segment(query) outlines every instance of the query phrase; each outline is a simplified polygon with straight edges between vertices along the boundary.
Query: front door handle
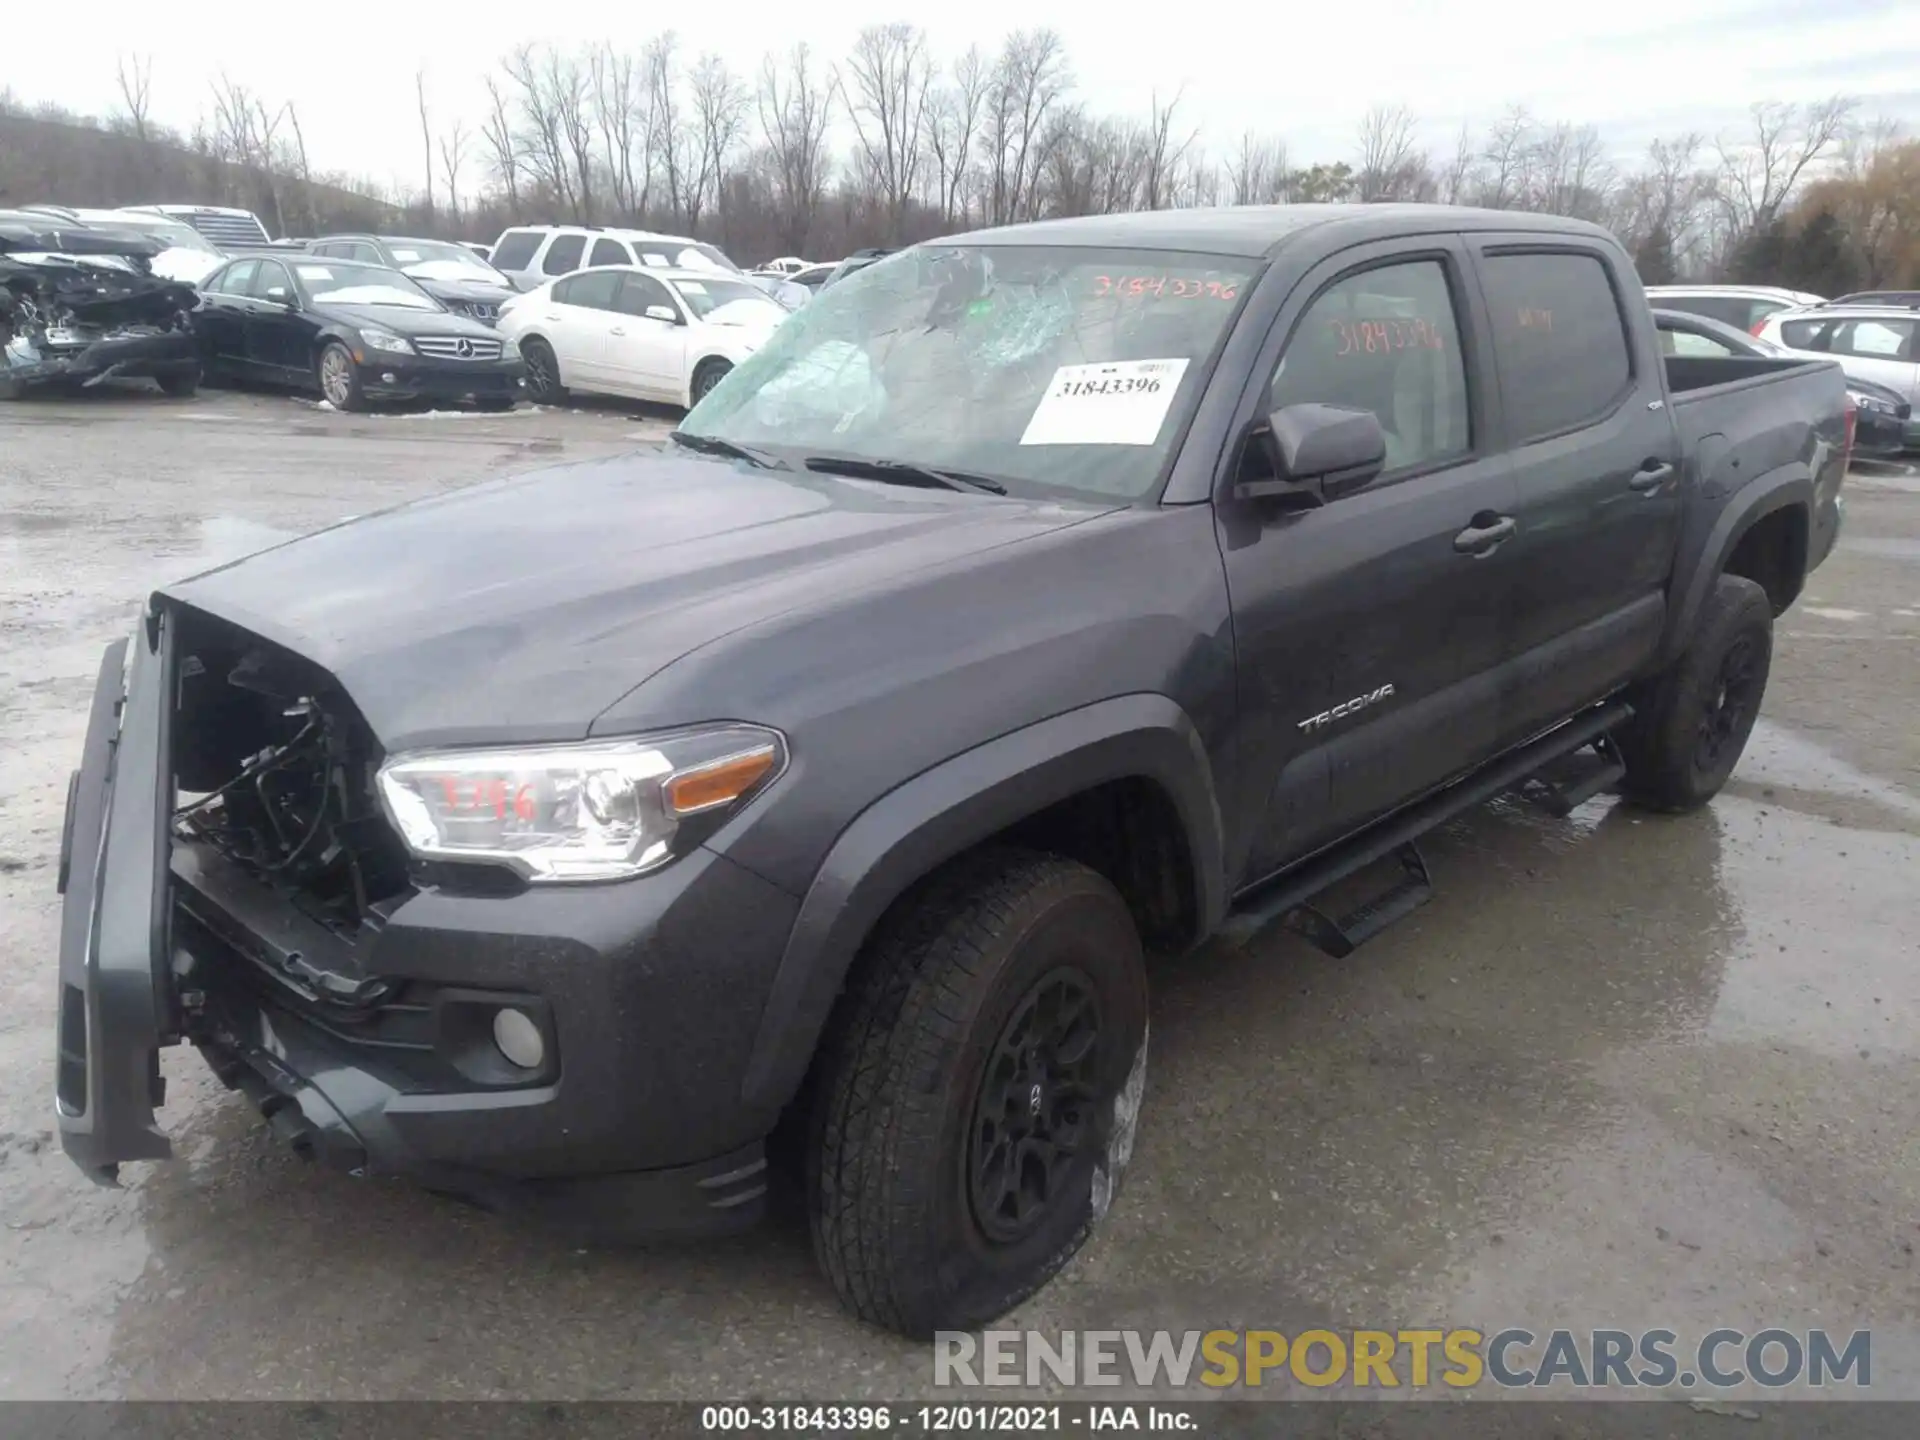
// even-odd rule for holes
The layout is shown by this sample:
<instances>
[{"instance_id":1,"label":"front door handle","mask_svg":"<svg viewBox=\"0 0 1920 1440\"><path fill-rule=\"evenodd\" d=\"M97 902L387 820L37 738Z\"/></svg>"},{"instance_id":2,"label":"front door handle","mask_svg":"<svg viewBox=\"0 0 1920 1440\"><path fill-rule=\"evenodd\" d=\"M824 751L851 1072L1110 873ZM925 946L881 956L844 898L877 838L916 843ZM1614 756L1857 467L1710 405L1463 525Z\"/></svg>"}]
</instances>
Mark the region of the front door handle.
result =
<instances>
[{"instance_id":1,"label":"front door handle","mask_svg":"<svg viewBox=\"0 0 1920 1440\"><path fill-rule=\"evenodd\" d=\"M624 336L626 332L621 327L612 327L608 333L613 336Z\"/></svg>"},{"instance_id":2,"label":"front door handle","mask_svg":"<svg viewBox=\"0 0 1920 1440\"><path fill-rule=\"evenodd\" d=\"M1518 528L1513 517L1484 514L1475 516L1476 523L1458 534L1453 540L1453 548L1459 553L1480 557L1490 553L1512 536Z\"/></svg>"},{"instance_id":3,"label":"front door handle","mask_svg":"<svg viewBox=\"0 0 1920 1440\"><path fill-rule=\"evenodd\" d=\"M1637 492L1648 493L1658 490L1675 473L1673 464L1656 462L1639 470L1629 481L1629 487Z\"/></svg>"}]
</instances>

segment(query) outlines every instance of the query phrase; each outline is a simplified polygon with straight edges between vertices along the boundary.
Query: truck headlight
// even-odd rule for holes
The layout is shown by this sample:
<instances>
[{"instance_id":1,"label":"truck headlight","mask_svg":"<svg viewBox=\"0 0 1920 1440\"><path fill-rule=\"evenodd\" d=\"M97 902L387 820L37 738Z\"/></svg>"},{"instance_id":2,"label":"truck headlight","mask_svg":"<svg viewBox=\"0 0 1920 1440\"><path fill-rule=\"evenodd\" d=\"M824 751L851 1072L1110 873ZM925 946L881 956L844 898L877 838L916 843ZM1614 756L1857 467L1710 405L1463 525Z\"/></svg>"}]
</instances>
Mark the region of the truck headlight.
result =
<instances>
[{"instance_id":1,"label":"truck headlight","mask_svg":"<svg viewBox=\"0 0 1920 1440\"><path fill-rule=\"evenodd\" d=\"M504 864L534 882L601 881L634 877L668 862L773 782L786 766L784 737L765 727L727 723L654 735L562 745L428 752L395 757L380 769L377 784L386 813L410 849L422 858Z\"/></svg>"}]
</instances>

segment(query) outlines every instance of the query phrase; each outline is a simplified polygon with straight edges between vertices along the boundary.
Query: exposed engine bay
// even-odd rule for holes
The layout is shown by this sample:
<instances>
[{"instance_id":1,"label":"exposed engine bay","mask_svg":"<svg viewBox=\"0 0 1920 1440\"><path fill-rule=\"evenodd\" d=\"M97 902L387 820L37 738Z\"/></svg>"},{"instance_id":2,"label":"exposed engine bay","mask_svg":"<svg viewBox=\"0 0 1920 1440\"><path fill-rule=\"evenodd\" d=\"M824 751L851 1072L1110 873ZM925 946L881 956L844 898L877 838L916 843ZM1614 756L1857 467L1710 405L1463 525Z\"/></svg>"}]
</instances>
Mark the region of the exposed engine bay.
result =
<instances>
[{"instance_id":1,"label":"exposed engine bay","mask_svg":"<svg viewBox=\"0 0 1920 1440\"><path fill-rule=\"evenodd\" d=\"M176 837L205 842L336 933L352 935L365 920L382 918L382 904L403 898L410 888L405 853L377 805L373 779L381 758L377 743L342 690L318 667L220 622L202 619L183 658L172 748L179 796L174 825Z\"/></svg>"},{"instance_id":2,"label":"exposed engine bay","mask_svg":"<svg viewBox=\"0 0 1920 1440\"><path fill-rule=\"evenodd\" d=\"M93 385L117 375L165 378L194 373L198 357L191 315L199 300L192 286L153 275L150 262L163 248L145 237L98 230L48 229L0 221L0 393L32 382L65 379Z\"/></svg>"}]
</instances>

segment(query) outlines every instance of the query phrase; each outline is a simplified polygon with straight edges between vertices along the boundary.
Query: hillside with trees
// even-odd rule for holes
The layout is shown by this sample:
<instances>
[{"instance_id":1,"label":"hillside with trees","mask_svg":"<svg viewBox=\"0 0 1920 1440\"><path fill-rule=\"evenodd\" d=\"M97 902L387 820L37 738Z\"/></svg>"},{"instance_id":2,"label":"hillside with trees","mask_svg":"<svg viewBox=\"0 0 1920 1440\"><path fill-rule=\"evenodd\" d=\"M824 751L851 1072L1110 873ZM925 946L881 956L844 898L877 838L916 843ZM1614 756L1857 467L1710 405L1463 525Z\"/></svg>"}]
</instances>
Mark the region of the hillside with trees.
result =
<instances>
[{"instance_id":1,"label":"hillside with trees","mask_svg":"<svg viewBox=\"0 0 1920 1440\"><path fill-rule=\"evenodd\" d=\"M308 166L307 131L294 107L221 79L189 134L160 127L151 117L151 66L134 56L120 60L118 111L104 120L28 108L0 95L0 203L112 204L185 200L250 207L278 234L377 226L483 241L523 219L637 225L710 239L748 263L785 253L834 256L866 244L903 244L983 224L1103 211L1293 201L1457 203L1564 214L1608 225L1630 247L1648 284L1684 277L1777 283L1829 293L1865 286L1920 285L1920 146L1841 96L1816 105L1758 103L1737 133L1663 136L1637 156L1611 154L1597 130L1513 110L1435 150L1413 112L1383 105L1366 114L1344 156L1296 157L1280 134L1201 138L1181 94L1153 97L1144 115L1101 115L1080 100L1065 43L1049 29L1018 30L995 47L940 58L917 26L899 23L866 27L849 54L834 60L800 43L741 75L716 55L687 56L671 31L629 48L606 42L574 51L531 42L512 49L487 78L484 114L452 114L436 108L431 74L417 75L416 189L404 195Z\"/></svg>"}]
</instances>

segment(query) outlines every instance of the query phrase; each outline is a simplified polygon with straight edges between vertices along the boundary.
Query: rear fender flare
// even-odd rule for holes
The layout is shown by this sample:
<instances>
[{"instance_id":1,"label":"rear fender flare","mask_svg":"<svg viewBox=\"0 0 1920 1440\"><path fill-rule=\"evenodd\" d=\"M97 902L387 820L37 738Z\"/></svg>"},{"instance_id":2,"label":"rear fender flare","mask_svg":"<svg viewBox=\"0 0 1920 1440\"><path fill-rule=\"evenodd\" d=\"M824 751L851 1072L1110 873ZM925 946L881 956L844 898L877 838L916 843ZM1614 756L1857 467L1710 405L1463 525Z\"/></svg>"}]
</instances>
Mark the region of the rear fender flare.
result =
<instances>
[{"instance_id":1,"label":"rear fender flare","mask_svg":"<svg viewBox=\"0 0 1920 1440\"><path fill-rule=\"evenodd\" d=\"M1226 908L1221 820L1206 748L1185 711L1165 695L1136 694L1103 701L1028 726L960 754L920 774L874 802L848 825L829 850L804 898L763 1010L743 1083L742 1100L752 1108L785 1106L800 1086L852 961L875 923L909 886L936 867L1027 816L1099 784L1136 777L1156 782L1170 797L1184 826L1202 934L1216 927Z\"/></svg>"},{"instance_id":2,"label":"rear fender flare","mask_svg":"<svg viewBox=\"0 0 1920 1440\"><path fill-rule=\"evenodd\" d=\"M1800 506L1811 519L1815 495L1813 477L1805 465L1797 462L1760 475L1731 496L1700 545L1697 562L1676 586L1677 598L1659 661L1664 667L1685 650L1707 597L1746 532L1756 523L1781 509Z\"/></svg>"}]
</instances>

